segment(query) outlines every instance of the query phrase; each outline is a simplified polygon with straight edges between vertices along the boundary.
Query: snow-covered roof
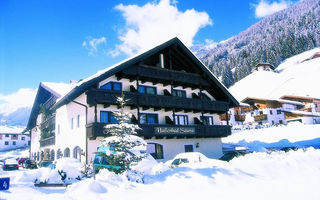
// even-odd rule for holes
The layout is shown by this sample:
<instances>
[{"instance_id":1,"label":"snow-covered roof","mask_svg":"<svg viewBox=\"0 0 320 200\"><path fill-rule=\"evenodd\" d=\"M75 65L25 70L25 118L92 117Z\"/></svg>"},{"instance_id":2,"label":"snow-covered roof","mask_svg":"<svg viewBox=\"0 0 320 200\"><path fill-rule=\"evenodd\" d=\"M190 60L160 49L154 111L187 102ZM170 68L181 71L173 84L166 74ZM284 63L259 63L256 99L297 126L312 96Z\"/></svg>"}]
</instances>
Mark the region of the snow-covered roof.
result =
<instances>
[{"instance_id":1,"label":"snow-covered roof","mask_svg":"<svg viewBox=\"0 0 320 200\"><path fill-rule=\"evenodd\" d=\"M282 112L289 113L299 115L305 116L316 117L320 117L320 113L316 112L309 112L297 110L285 110Z\"/></svg>"},{"instance_id":2,"label":"snow-covered roof","mask_svg":"<svg viewBox=\"0 0 320 200\"><path fill-rule=\"evenodd\" d=\"M278 99L284 95L311 96L316 98L320 98L320 91L317 82L319 82L320 66L320 58L317 58L305 61L306 59L311 57L314 53L320 51L320 48L316 48L314 49L292 57L286 60L275 69L279 73L268 71L256 71L241 80L231 87L229 89L231 93L235 96L238 101L240 101L249 96L253 97L271 99Z\"/></svg>"},{"instance_id":3,"label":"snow-covered roof","mask_svg":"<svg viewBox=\"0 0 320 200\"><path fill-rule=\"evenodd\" d=\"M109 74L113 73L121 67L125 67L126 65L133 64L130 62L136 62L136 60L142 58L143 56L147 56L162 48L172 44L174 43L178 43L181 47L186 48L188 52L194 60L200 64L198 65L204 66L203 69L204 70L211 76L213 81L230 97L232 105L233 104L237 106L239 102L232 96L230 92L219 80L213 73L213 72L208 69L197 56L195 56L191 50L187 47L176 37L175 37L171 39L154 47L147 50L136 55L126 59L120 62L109 67L99 71L91 76L80 81L74 85L74 87L57 101L55 108L58 107L63 104L64 100L75 98L73 97L78 95L76 90L80 91L79 88L83 88L86 87L105 75L105 74ZM71 97L67 96L70 95Z\"/></svg>"},{"instance_id":4,"label":"snow-covered roof","mask_svg":"<svg viewBox=\"0 0 320 200\"><path fill-rule=\"evenodd\" d=\"M47 90L54 94L55 96L60 97L65 95L73 89L75 85L73 84L60 83L52 82L41 82L40 85Z\"/></svg>"}]
</instances>

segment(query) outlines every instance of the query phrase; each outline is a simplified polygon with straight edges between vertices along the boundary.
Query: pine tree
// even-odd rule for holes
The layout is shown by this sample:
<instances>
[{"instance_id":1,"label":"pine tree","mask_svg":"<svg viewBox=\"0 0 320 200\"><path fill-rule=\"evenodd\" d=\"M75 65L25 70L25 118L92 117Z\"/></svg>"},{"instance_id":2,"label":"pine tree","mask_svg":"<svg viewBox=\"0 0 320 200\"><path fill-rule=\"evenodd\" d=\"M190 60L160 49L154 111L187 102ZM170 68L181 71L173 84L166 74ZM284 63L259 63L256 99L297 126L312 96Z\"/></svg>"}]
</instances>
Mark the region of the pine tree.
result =
<instances>
[{"instance_id":1,"label":"pine tree","mask_svg":"<svg viewBox=\"0 0 320 200\"><path fill-rule=\"evenodd\" d=\"M117 102L120 108L119 112L113 112L114 117L118 120L118 124L109 124L105 126L105 132L112 136L106 138L101 141L101 146L105 147L109 147L112 153L102 154L110 164L114 166L121 166L120 169L109 168L116 173L122 173L130 169L131 166L137 163L141 160L146 157L146 153L141 153L140 150L142 149L146 150L146 144L144 140L135 135L137 134L137 130L140 129L138 125L130 124L131 114L124 111L124 109L126 102L123 95L117 98Z\"/></svg>"}]
</instances>

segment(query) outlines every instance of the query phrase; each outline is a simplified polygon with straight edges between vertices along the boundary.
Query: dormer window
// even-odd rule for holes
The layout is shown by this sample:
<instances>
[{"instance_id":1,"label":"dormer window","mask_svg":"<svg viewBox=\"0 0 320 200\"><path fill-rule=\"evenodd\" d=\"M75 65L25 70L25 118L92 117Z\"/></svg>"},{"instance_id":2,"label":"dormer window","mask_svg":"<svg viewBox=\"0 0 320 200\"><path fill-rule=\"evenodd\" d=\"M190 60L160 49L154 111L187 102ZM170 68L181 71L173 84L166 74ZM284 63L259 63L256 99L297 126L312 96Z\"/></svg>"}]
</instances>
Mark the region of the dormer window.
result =
<instances>
[{"instance_id":1,"label":"dormer window","mask_svg":"<svg viewBox=\"0 0 320 200\"><path fill-rule=\"evenodd\" d=\"M115 91L122 91L122 83L118 82L109 82L105 84L101 86L100 85L100 89L110 90Z\"/></svg>"},{"instance_id":2,"label":"dormer window","mask_svg":"<svg viewBox=\"0 0 320 200\"><path fill-rule=\"evenodd\" d=\"M172 96L180 97L185 98L186 98L186 91L182 90L173 89L172 92Z\"/></svg>"}]
</instances>

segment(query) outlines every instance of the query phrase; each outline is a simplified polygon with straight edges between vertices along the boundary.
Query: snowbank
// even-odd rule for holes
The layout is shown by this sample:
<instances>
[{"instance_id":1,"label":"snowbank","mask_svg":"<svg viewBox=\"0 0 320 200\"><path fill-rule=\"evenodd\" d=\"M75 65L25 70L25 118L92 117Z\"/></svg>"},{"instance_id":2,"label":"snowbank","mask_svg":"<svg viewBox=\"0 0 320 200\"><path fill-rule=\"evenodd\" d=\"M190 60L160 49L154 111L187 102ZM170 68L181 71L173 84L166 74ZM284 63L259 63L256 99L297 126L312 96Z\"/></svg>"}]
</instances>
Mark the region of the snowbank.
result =
<instances>
[{"instance_id":1,"label":"snowbank","mask_svg":"<svg viewBox=\"0 0 320 200\"><path fill-rule=\"evenodd\" d=\"M110 199L116 199L127 200L138 199L142 200L151 198L156 200L171 199L175 198L189 200L200 199L204 200L219 199L229 200L239 199L254 200L287 199L296 200L301 199L318 200L320 195L318 188L320 184L320 150L310 149L296 151L264 153L259 152L246 155L242 157L235 158L229 162L222 161L213 163L206 162L202 165L197 164L167 170L162 173L148 176L148 181L143 184L128 181L126 177L122 175L117 175L107 170L103 170L96 176L96 180L88 179L75 183L65 188L37 188L33 186L25 180L20 179L21 183L14 181L10 190L6 193L1 193L1 198L8 199L14 199L35 200L39 199L82 200L93 199L97 200ZM32 176L32 173L37 173L37 170L28 170L22 173L25 177ZM21 171L11 171L6 173L12 177L17 175Z\"/></svg>"},{"instance_id":2,"label":"snowbank","mask_svg":"<svg viewBox=\"0 0 320 200\"><path fill-rule=\"evenodd\" d=\"M222 143L234 144L243 146L248 148L253 151L263 151L267 148L280 149L287 147L297 147L297 148L314 146L315 147L320 147L320 125L305 125L298 123L286 126L273 127L262 129L256 129L240 131L235 133L228 137L222 139Z\"/></svg>"}]
</instances>

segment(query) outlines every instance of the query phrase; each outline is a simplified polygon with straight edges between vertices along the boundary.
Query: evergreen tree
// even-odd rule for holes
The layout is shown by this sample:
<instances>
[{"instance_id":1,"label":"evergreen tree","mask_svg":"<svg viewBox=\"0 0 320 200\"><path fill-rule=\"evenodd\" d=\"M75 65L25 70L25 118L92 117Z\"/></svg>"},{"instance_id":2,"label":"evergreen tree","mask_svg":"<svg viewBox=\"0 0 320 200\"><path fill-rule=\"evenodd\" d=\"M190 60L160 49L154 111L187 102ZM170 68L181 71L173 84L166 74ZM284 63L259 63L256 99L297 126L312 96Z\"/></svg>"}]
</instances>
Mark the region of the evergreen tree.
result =
<instances>
[{"instance_id":1,"label":"evergreen tree","mask_svg":"<svg viewBox=\"0 0 320 200\"><path fill-rule=\"evenodd\" d=\"M110 153L102 154L111 165L116 166L121 166L121 169L109 169L117 173L122 173L125 171L130 170L131 165L137 164L141 160L146 157L146 153L141 153L140 151L141 149L146 150L146 144L144 140L136 136L139 126L134 124L130 124L131 114L124 111L124 109L126 102L123 95L117 98L117 102L120 108L119 112L113 112L114 117L118 120L118 124L109 124L105 126L105 132L112 136L106 138L101 141L101 146L110 148Z\"/></svg>"}]
</instances>

